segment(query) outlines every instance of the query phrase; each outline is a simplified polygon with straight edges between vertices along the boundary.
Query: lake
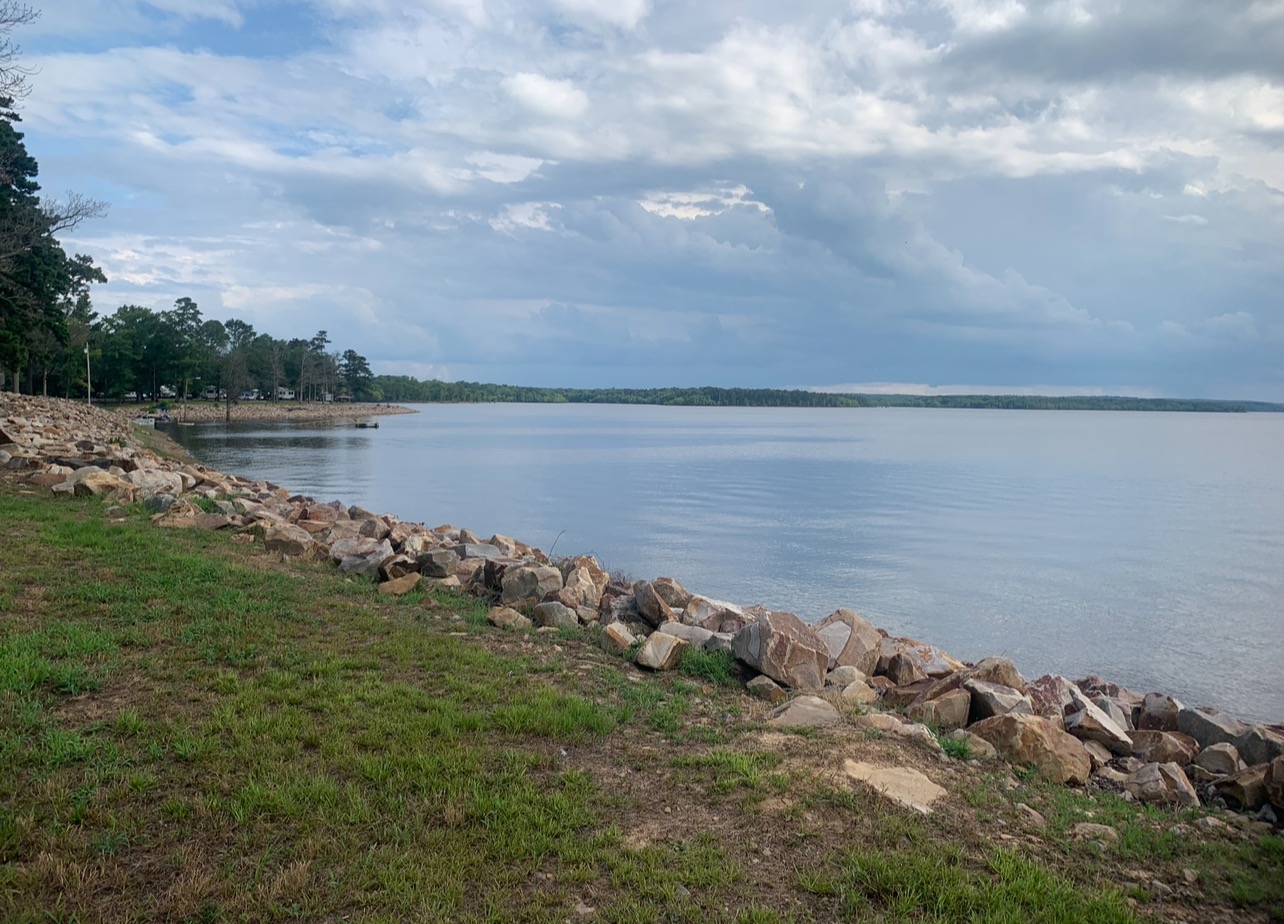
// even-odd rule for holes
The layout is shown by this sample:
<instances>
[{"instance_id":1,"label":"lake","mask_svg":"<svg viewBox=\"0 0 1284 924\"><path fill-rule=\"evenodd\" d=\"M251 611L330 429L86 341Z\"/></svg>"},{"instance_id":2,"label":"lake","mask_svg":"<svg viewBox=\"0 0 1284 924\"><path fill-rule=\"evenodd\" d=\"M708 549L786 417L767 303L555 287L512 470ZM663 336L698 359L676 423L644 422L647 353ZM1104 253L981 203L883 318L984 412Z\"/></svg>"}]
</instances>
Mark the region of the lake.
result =
<instances>
[{"instance_id":1,"label":"lake","mask_svg":"<svg viewBox=\"0 0 1284 924\"><path fill-rule=\"evenodd\" d=\"M315 422L205 425L167 430L204 462L224 471L270 480L323 501L336 499L432 526L448 522L486 537L498 531L562 555L592 553L608 568L637 578L676 577L691 591L744 604L764 603L814 621L845 605L892 632L927 640L968 661L995 654L1012 658L1028 678L1055 671L1075 678L1092 672L1140 691L1169 691L1190 705L1214 705L1255 721L1284 719L1284 414L1250 414L897 409L674 408L591 405L428 405L416 414L381 418L378 430Z\"/></svg>"}]
</instances>

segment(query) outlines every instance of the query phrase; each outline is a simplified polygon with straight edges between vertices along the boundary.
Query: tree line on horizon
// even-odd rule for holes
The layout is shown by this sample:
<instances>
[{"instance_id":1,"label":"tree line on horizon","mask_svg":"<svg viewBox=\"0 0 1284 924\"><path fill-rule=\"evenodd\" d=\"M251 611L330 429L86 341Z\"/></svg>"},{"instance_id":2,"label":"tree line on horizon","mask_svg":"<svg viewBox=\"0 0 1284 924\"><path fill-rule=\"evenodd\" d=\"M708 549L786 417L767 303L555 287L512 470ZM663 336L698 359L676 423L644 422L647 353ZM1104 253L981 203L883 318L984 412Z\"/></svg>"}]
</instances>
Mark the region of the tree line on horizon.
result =
<instances>
[{"instance_id":1,"label":"tree line on horizon","mask_svg":"<svg viewBox=\"0 0 1284 924\"><path fill-rule=\"evenodd\" d=\"M372 389L382 400L401 403L570 403L724 407L786 407L853 408L894 407L1002 409L1192 411L1207 412L1284 411L1284 405L1257 402L1116 396L902 395L835 393L791 389L700 387L645 388L562 388L519 386L462 381L418 380L409 376L375 375Z\"/></svg>"}]
</instances>

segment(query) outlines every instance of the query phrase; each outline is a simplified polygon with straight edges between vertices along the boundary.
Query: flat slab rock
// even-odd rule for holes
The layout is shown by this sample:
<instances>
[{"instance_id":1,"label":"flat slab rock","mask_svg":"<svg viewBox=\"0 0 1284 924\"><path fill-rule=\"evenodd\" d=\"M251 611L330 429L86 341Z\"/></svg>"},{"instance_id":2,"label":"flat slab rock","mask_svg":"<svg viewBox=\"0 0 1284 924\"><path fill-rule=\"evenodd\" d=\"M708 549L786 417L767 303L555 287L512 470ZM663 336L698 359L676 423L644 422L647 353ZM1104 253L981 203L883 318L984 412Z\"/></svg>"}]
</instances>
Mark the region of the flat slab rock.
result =
<instances>
[{"instance_id":1,"label":"flat slab rock","mask_svg":"<svg viewBox=\"0 0 1284 924\"><path fill-rule=\"evenodd\" d=\"M841 720L841 715L835 707L819 697L803 694L773 710L770 722L777 725L788 726L823 726L833 724Z\"/></svg>"},{"instance_id":2,"label":"flat slab rock","mask_svg":"<svg viewBox=\"0 0 1284 924\"><path fill-rule=\"evenodd\" d=\"M844 772L854 780L864 783L895 803L925 815L932 813L932 804L948 792L918 770L906 767L885 768L849 759L844 762Z\"/></svg>"}]
</instances>

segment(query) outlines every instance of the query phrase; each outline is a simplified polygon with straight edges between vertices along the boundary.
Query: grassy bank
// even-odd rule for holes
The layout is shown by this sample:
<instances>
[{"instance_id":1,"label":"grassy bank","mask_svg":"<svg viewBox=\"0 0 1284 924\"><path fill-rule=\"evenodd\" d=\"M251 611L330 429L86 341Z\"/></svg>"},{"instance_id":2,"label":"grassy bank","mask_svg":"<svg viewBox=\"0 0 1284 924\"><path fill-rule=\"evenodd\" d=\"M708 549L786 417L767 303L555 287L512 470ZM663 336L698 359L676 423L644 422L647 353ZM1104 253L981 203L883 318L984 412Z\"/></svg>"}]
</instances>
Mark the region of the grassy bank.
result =
<instances>
[{"instance_id":1,"label":"grassy bank","mask_svg":"<svg viewBox=\"0 0 1284 924\"><path fill-rule=\"evenodd\" d=\"M691 662L686 672L653 677L599 651L581 634L504 633L487 627L482 604L451 595L388 598L321 565L283 564L222 534L157 530L138 511L112 522L95 499L55 499L0 482L0 921L599 921L1122 922L1136 920L1284 920L1284 849L1279 838L1233 824L1202 830L1199 814L1138 809L1113 796L1044 788L998 765L946 760L906 744L839 730L797 734L765 725L765 707L720 682L719 664ZM845 758L918 767L950 791L931 818L912 814L846 782L841 763ZM1084 820L1113 826L1119 840L1100 843L1070 834ZM1018 802L1043 814L1040 825Z\"/></svg>"}]
</instances>

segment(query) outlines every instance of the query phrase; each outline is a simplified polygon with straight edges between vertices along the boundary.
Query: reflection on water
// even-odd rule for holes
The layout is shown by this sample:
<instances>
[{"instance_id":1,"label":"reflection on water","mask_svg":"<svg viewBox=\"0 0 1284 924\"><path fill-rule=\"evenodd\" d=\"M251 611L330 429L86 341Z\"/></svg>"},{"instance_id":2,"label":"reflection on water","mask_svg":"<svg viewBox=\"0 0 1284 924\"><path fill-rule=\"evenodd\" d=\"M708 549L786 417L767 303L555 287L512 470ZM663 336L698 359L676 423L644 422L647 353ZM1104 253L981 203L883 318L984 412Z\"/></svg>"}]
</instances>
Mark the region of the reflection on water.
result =
<instances>
[{"instance_id":1,"label":"reflection on water","mask_svg":"<svg viewBox=\"0 0 1284 924\"><path fill-rule=\"evenodd\" d=\"M607 566L641 577L675 575L695 591L746 603L763 602L814 619L849 605L894 631L928 638L966 659L1006 653L1027 673L1100 674L1145 690L1164 690L1259 718L1284 718L1284 689L1277 674L1284 657L1284 439L1284 415L1240 415L882 409L848 410L661 408L526 405L442 406L382 420L378 431L327 423L253 423L175 428L170 431L200 459L222 470L261 477L322 500L337 499L434 525L448 521L484 535L501 531L548 549L560 532L556 553L594 552Z\"/></svg>"}]
</instances>

